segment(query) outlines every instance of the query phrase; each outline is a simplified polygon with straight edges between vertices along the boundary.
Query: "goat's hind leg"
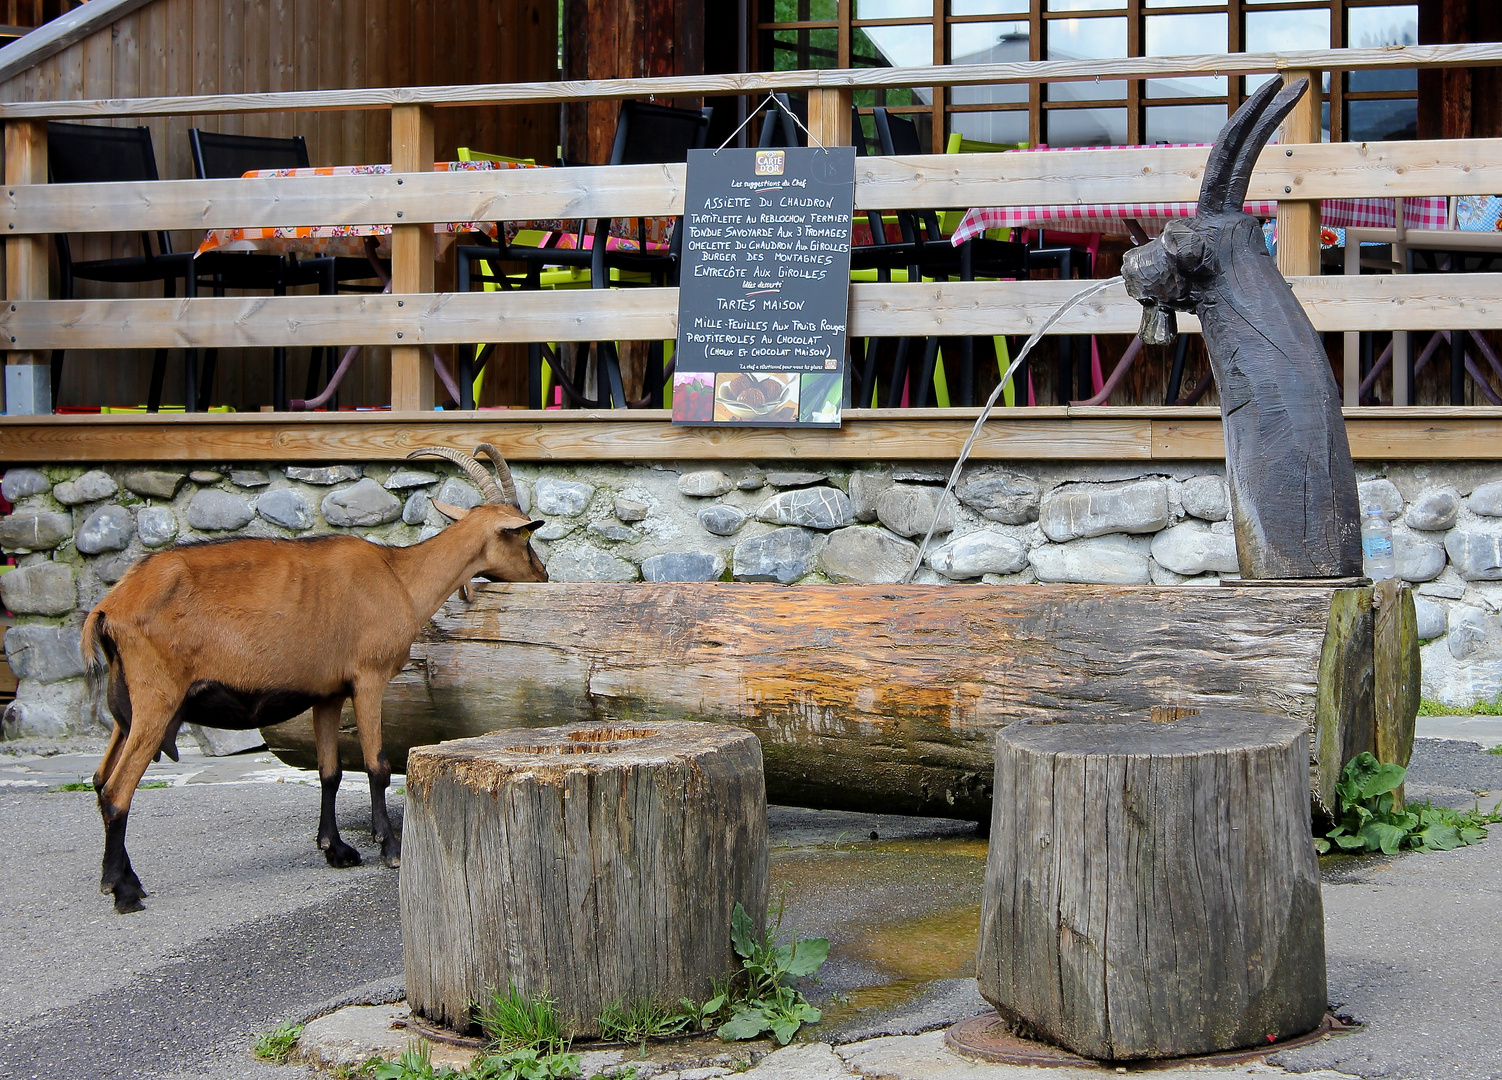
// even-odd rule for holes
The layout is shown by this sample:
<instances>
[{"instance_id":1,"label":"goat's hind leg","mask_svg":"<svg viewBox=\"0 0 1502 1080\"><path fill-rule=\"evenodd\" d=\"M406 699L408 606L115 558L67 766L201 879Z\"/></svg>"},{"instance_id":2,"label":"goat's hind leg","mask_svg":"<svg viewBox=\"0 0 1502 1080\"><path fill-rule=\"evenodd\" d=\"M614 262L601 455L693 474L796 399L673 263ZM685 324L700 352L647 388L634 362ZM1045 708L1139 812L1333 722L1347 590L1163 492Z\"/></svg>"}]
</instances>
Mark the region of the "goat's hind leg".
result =
<instances>
[{"instance_id":1,"label":"goat's hind leg","mask_svg":"<svg viewBox=\"0 0 1502 1080\"><path fill-rule=\"evenodd\" d=\"M99 806L105 829L105 846L101 878L101 892L112 892L116 911L123 914L143 910L142 900L147 895L131 865L125 846L125 836L130 804L137 786L160 746L162 733L170 722L170 716L145 715L144 710L135 717L130 730L124 733L123 741L112 736L111 744L96 780ZM117 721L116 732L122 731ZM110 766L104 776L106 763Z\"/></svg>"},{"instance_id":2,"label":"goat's hind leg","mask_svg":"<svg viewBox=\"0 0 1502 1080\"><path fill-rule=\"evenodd\" d=\"M322 794L317 843L331 866L343 868L361 865L361 856L357 850L343 841L339 834L336 819L336 798L342 775L338 746L339 722L343 698L334 698L316 703L313 708L315 739Z\"/></svg>"}]
</instances>

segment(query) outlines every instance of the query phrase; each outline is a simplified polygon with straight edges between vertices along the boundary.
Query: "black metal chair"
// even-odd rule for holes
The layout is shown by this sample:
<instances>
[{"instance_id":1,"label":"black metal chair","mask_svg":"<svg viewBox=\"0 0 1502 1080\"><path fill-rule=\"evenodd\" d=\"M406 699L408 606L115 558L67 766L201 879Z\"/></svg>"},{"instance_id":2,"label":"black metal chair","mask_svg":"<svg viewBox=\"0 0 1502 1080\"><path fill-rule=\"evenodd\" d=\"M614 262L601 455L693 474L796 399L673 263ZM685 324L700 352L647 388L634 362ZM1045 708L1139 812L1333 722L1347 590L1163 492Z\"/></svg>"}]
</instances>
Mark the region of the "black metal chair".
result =
<instances>
[{"instance_id":1,"label":"black metal chair","mask_svg":"<svg viewBox=\"0 0 1502 1080\"><path fill-rule=\"evenodd\" d=\"M974 281L977 277L998 278L1026 278L1029 270L1029 252L1024 244L976 237L957 248L942 233L939 214L933 210L904 210L897 213L903 244L911 247L910 282L924 279ZM939 357L940 337L926 338L922 367L915 372L908 371L905 351L900 349L893 371L888 407L899 405L904 381L908 382L909 402L916 407L925 407ZM915 122L879 107L872 111L882 154L890 156L912 156L926 153ZM958 338L960 381L957 404L967 406L975 405L974 338Z\"/></svg>"},{"instance_id":2,"label":"black metal chair","mask_svg":"<svg viewBox=\"0 0 1502 1080\"><path fill-rule=\"evenodd\" d=\"M270 289L274 295L284 295L288 287L316 285L321 295L333 295L342 286L352 291L378 291L381 286L351 285L374 278L376 271L366 259L327 256L299 259L294 256L277 256L238 252L215 252L200 258L199 288L210 287L217 297L227 289ZM197 178L237 178L252 170L311 168L311 162L304 137L278 138L224 134L191 128L188 137ZM309 364L304 397L310 399L316 396L320 382L333 376L339 352L332 347L314 348ZM278 411L287 409L286 348L273 349L273 398ZM211 384L217 350L205 350L203 384ZM337 395L328 404L337 408Z\"/></svg>"},{"instance_id":3,"label":"black metal chair","mask_svg":"<svg viewBox=\"0 0 1502 1080\"><path fill-rule=\"evenodd\" d=\"M458 246L458 291L465 292L475 285L494 284L503 289L539 287L543 267L572 267L589 269L591 289L609 288L612 274L645 276L654 285L677 285L681 258L681 218L675 229L667 251L647 250L645 219L637 218L639 251L609 250L611 218L597 219L589 247L530 246L505 243L505 222L498 223L496 243ZM650 164L684 162L690 149L704 148L713 109L687 110L625 100L622 105L609 164ZM650 344L643 402L627 402L615 342L593 342L599 393L592 399L585 392L589 345L582 345L569 372L555 355L551 361L564 393L573 405L589 408L661 404L666 372L661 341ZM529 406L541 409L541 368L544 344L536 342L529 344ZM473 408L472 393L474 354L471 348L460 348L460 408ZM521 275L508 274L501 264L508 261L524 264ZM580 221L574 234L583 239L586 222Z\"/></svg>"},{"instance_id":4,"label":"black metal chair","mask_svg":"<svg viewBox=\"0 0 1502 1080\"><path fill-rule=\"evenodd\" d=\"M217 297L227 289L269 289L275 295L284 295L290 285L318 285L321 295L335 292L334 261L331 257L299 260L287 257L238 252L215 253L213 259L204 263L206 275L200 274L200 284L208 286ZM231 135L190 128L189 142L197 178L237 178L252 170L311 167L304 137L280 138ZM286 372L286 348L273 348L273 400L278 411L287 409ZM324 366L325 356L331 374L334 350L314 349L309 362L307 397L313 396L320 367ZM205 350L203 382L210 383L217 358L217 349Z\"/></svg>"},{"instance_id":5,"label":"black metal chair","mask_svg":"<svg viewBox=\"0 0 1502 1080\"><path fill-rule=\"evenodd\" d=\"M159 179L149 128L143 127L131 129L56 122L48 122L48 162L50 183L124 183ZM155 247L150 233L140 233L141 255L104 259L74 260L68 235L55 235L60 272L61 298L73 299L78 280L117 283L162 282L164 297L175 297L180 282L187 297L197 295L192 252L174 253L167 231L155 232ZM197 350L184 349L184 399L186 411L195 411L200 397L197 382ZM155 349L147 406L154 413L160 406L168 349ZM53 403L59 402L65 350L57 349L50 356Z\"/></svg>"},{"instance_id":6,"label":"black metal chair","mask_svg":"<svg viewBox=\"0 0 1502 1080\"><path fill-rule=\"evenodd\" d=\"M786 93L773 93L775 109L764 116L757 148L797 147L808 145L806 132L807 122L807 100L792 101Z\"/></svg>"}]
</instances>

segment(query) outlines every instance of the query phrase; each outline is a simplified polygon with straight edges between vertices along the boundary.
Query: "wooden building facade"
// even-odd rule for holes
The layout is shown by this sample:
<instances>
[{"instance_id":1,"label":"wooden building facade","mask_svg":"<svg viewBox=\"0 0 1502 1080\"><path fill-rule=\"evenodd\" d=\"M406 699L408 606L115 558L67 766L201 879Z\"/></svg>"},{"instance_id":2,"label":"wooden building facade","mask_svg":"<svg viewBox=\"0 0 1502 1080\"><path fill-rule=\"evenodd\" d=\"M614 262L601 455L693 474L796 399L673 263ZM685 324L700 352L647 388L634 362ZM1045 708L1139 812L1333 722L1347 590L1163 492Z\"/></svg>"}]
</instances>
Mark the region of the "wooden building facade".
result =
<instances>
[{"instance_id":1,"label":"wooden building facade","mask_svg":"<svg viewBox=\"0 0 1502 1080\"><path fill-rule=\"evenodd\" d=\"M541 0L92 0L0 50L0 101L67 100L557 80L558 5ZM193 126L221 132L280 137L305 136L313 165L384 163L391 160L390 118L383 110L147 118L162 179L193 177L187 130ZM552 163L557 153L560 109L553 105L438 109L435 118L435 157L450 161L459 145ZM150 354L123 353L70 355L60 402L121 404L145 399ZM270 401L270 366L266 350L238 350L220 355L214 400L245 408ZM389 401L388 350L369 348L353 369L340 398L344 403L375 404ZM87 258L140 253L136 236L91 237L76 257ZM79 282L79 296L130 296L125 287ZM300 388L305 355L293 353L288 384ZM198 245L201 236L181 232L172 237L176 250ZM175 352L168 373L168 386L181 386ZM115 120L118 127L143 121Z\"/></svg>"}]
</instances>

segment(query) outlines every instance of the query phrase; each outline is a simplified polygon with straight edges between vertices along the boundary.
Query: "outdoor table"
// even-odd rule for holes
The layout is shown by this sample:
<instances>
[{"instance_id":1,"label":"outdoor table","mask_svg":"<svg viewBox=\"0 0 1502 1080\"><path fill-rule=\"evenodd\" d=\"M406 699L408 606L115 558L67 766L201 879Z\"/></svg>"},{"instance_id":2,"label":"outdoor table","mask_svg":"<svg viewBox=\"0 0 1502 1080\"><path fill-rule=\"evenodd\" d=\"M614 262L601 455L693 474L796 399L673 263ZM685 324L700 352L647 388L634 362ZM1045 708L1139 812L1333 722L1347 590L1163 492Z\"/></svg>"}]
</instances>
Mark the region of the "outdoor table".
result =
<instances>
[{"instance_id":1,"label":"outdoor table","mask_svg":"<svg viewBox=\"0 0 1502 1080\"><path fill-rule=\"evenodd\" d=\"M214 229L206 234L196 253L233 250L312 256L366 257L370 250L365 238L376 238L376 257L390 258L391 224ZM244 178L269 179L291 177L388 174L393 170L390 164L256 170L244 173ZM575 247L579 241L564 220L505 221L505 238L509 243L518 233L531 230L547 234L539 244L545 247L554 233L560 234L554 246L566 249ZM434 223L439 255L462 233L481 233L496 239L499 225L493 221ZM547 167L516 162L478 161L435 162L434 171L486 171L503 169ZM638 251L634 218L612 221L610 245L612 250ZM647 218L646 229L648 248L666 246L671 237L672 218ZM583 238L586 247L592 243L592 236Z\"/></svg>"},{"instance_id":2,"label":"outdoor table","mask_svg":"<svg viewBox=\"0 0 1502 1080\"><path fill-rule=\"evenodd\" d=\"M197 250L198 255L213 251L244 251L293 256L365 258L371 263L371 277L380 277L384 291L390 291L390 275L378 260L390 257L392 224L225 228L208 231ZM542 220L434 223L433 228L437 236L436 254L440 257L461 233L476 233L495 239L503 235L508 244L524 231L541 232L537 246L572 249L582 241L563 219ZM251 179L272 179L292 177L390 174L391 164L252 170L242 176ZM319 409L335 393L361 346L348 347L319 397L295 402L293 408ZM640 251L635 219L613 218L608 243L610 250ZM476 160L434 163L434 171L477 171L545 167L520 162ZM646 218L644 230L648 249L665 249L671 238L673 218ZM455 400L463 400L458 384L434 352L434 370ZM583 247L593 246L593 234L582 236Z\"/></svg>"},{"instance_id":3,"label":"outdoor table","mask_svg":"<svg viewBox=\"0 0 1502 1080\"><path fill-rule=\"evenodd\" d=\"M1157 202L1153 203L1086 204L1038 206L981 207L968 210L952 236L952 244L959 245L994 228L1050 228L1079 233L1128 234L1139 240L1158 234L1169 220L1194 216L1196 202ZM1324 199L1321 204L1321 224L1328 228L1394 228L1394 201L1390 199ZM1448 212L1447 198L1440 196L1405 199L1405 227L1415 229L1445 228ZM1245 210L1257 218L1275 218L1278 206L1275 200L1247 201ZM1007 151L1011 153L1046 152L1063 148L1041 148ZM1111 149L1148 149L1154 147L1111 147ZM1175 144L1185 147L1204 144Z\"/></svg>"},{"instance_id":4,"label":"outdoor table","mask_svg":"<svg viewBox=\"0 0 1502 1080\"><path fill-rule=\"evenodd\" d=\"M1194 202L1087 204L1043 206L986 207L969 209L954 233L951 241L957 246L994 228L1051 228L1080 233L1130 233L1131 225L1138 225L1146 236L1156 235L1170 219L1193 217L1197 206ZM1321 224L1328 228L1394 228L1393 199L1330 199L1321 202ZM1412 229L1443 229L1447 215L1447 200L1443 196L1405 199L1405 227ZM1244 210L1258 218L1274 218L1278 209L1275 200L1247 201Z\"/></svg>"}]
</instances>

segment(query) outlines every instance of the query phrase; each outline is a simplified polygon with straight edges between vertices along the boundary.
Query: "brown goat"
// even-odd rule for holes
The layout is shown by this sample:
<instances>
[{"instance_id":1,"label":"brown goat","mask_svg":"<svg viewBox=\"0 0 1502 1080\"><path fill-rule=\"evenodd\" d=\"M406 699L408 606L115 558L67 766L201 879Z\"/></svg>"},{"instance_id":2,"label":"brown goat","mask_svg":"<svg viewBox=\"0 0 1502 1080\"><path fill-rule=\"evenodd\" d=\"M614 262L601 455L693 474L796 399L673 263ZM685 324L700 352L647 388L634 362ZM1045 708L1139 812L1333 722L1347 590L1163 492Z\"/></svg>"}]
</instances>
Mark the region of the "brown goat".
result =
<instances>
[{"instance_id":1,"label":"brown goat","mask_svg":"<svg viewBox=\"0 0 1502 1080\"><path fill-rule=\"evenodd\" d=\"M390 824L384 800L391 769L381 746L381 703L386 685L407 661L412 640L446 599L477 576L496 581L547 581L547 573L529 543L536 522L519 510L508 467L487 443L477 449L496 461L499 485L475 458L443 448L424 448L407 456L434 455L458 462L480 484L487 503L469 510L433 503L455 523L429 540L407 547L384 547L349 535L292 540L250 539L182 545L146 558L130 569L86 619L83 650L92 667L108 666L108 702L116 724L94 781L106 833L101 892L113 892L117 912L141 911L144 893L123 845L131 798L150 761L163 749L174 757L177 731L184 721L233 730L276 724L312 707L322 796L317 844L336 868L360 864L360 854L340 838L335 819L335 796L342 776L338 751L338 725L343 700L352 698L371 795L373 832L388 866L399 866L401 840Z\"/></svg>"}]
</instances>

